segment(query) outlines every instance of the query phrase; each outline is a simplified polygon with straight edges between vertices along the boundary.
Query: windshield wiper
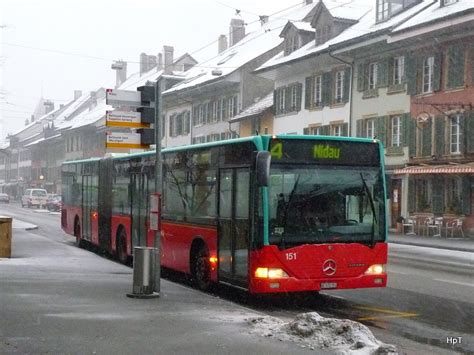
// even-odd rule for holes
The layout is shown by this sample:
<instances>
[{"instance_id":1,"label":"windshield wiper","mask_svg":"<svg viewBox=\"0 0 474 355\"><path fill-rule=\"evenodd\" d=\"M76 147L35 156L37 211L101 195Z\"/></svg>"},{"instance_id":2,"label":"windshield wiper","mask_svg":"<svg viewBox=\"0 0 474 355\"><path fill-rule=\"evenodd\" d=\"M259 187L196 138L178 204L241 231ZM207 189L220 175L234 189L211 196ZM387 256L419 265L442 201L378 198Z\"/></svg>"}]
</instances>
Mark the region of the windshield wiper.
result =
<instances>
[{"instance_id":1,"label":"windshield wiper","mask_svg":"<svg viewBox=\"0 0 474 355\"><path fill-rule=\"evenodd\" d=\"M375 245L375 231L374 227L377 222L376 214L375 211L375 207L372 195L364 178L361 172L360 175L363 184L364 190L368 196L372 211L373 215L373 219L371 229L371 246L374 247Z\"/></svg>"},{"instance_id":2,"label":"windshield wiper","mask_svg":"<svg viewBox=\"0 0 474 355\"><path fill-rule=\"evenodd\" d=\"M283 230L281 236L280 245L280 249L284 249L285 247L285 238L284 238L286 231L286 226L288 218L289 210L290 205L298 185L300 177L300 175L298 175L295 182L293 187L289 195L288 200L285 206L285 209L282 222L282 226Z\"/></svg>"}]
</instances>

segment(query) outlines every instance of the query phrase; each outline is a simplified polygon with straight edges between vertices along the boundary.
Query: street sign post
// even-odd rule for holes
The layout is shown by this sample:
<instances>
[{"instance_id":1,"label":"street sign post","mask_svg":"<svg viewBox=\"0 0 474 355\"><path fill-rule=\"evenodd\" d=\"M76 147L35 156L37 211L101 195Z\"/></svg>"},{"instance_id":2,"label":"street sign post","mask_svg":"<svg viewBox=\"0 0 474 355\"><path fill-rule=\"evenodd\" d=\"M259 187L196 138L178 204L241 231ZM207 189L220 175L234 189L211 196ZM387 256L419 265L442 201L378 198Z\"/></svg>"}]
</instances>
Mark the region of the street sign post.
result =
<instances>
[{"instance_id":1,"label":"street sign post","mask_svg":"<svg viewBox=\"0 0 474 355\"><path fill-rule=\"evenodd\" d=\"M137 91L122 90L110 89L106 89L106 104L115 107L138 107L143 106L141 98L141 92Z\"/></svg>"},{"instance_id":2,"label":"street sign post","mask_svg":"<svg viewBox=\"0 0 474 355\"><path fill-rule=\"evenodd\" d=\"M107 111L106 118L106 126L113 127L119 127L140 128L149 128L151 124L142 122L142 113L133 111L121 111L115 110L113 111Z\"/></svg>"},{"instance_id":3,"label":"street sign post","mask_svg":"<svg viewBox=\"0 0 474 355\"><path fill-rule=\"evenodd\" d=\"M148 145L142 144L141 139L142 135L138 133L126 132L106 132L106 148L115 148L138 149L143 149L148 148Z\"/></svg>"}]
</instances>

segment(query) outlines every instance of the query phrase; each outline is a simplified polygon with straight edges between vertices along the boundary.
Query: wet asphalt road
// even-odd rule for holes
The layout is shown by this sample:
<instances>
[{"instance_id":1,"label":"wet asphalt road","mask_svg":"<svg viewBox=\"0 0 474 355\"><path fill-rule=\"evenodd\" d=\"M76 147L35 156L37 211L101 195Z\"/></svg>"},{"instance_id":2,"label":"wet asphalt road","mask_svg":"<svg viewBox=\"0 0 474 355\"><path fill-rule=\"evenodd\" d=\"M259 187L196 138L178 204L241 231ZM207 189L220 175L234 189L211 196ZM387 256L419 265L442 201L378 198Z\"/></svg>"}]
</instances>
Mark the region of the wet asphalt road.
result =
<instances>
[{"instance_id":1,"label":"wet asphalt road","mask_svg":"<svg viewBox=\"0 0 474 355\"><path fill-rule=\"evenodd\" d=\"M218 296L276 316L292 318L297 313L314 310L326 316L342 317L360 321L370 327L378 337L388 342L403 338L407 341L406 352L443 354L449 352L474 353L474 257L473 253L400 245L390 245L389 260L389 283L386 289L367 289L343 291L335 291L319 294L258 299L250 299L244 294L236 295L235 290L230 291L222 290L217 291ZM63 233L60 227L60 215L24 209L15 204L0 206L0 214L11 214L26 222L37 224L40 228L32 232L61 243L73 244L73 238ZM451 337L461 339L461 343L453 344L447 340Z\"/></svg>"}]
</instances>

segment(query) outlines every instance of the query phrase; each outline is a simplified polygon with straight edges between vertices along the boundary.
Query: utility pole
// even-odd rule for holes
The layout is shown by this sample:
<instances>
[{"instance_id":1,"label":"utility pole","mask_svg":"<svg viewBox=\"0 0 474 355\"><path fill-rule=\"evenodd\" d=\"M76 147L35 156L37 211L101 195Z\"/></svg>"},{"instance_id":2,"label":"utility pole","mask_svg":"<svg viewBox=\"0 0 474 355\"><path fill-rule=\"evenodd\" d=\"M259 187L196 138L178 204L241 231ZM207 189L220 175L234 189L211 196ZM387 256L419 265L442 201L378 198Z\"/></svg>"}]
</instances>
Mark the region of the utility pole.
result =
<instances>
[{"instance_id":1,"label":"utility pole","mask_svg":"<svg viewBox=\"0 0 474 355\"><path fill-rule=\"evenodd\" d=\"M161 201L162 191L162 162L161 147L162 111L163 107L162 102L162 93L165 89L166 79L162 77L159 77L156 82L155 91L155 154L155 191L158 196L159 211L158 218L158 227L155 232L154 245L156 249L155 264L155 274L154 291L159 294L160 293L161 271L161 223L162 205Z\"/></svg>"}]
</instances>

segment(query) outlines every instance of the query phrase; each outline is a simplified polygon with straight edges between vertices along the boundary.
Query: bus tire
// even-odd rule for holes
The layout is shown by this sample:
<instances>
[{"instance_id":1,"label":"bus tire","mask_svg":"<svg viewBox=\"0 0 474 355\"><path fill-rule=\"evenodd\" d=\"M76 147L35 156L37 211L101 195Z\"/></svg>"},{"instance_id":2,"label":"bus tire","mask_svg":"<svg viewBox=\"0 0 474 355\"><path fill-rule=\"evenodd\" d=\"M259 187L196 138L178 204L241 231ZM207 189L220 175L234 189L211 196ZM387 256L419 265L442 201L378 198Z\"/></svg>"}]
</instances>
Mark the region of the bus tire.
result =
<instances>
[{"instance_id":1,"label":"bus tire","mask_svg":"<svg viewBox=\"0 0 474 355\"><path fill-rule=\"evenodd\" d=\"M126 238L127 237L125 229L122 226L117 233L116 244L116 255L119 262L123 264L127 264L128 260Z\"/></svg>"},{"instance_id":2,"label":"bus tire","mask_svg":"<svg viewBox=\"0 0 474 355\"><path fill-rule=\"evenodd\" d=\"M193 280L196 287L201 290L209 290L212 284L211 279L211 268L209 260L209 253L206 247L204 245L199 248L197 252L192 259L193 260L192 271Z\"/></svg>"},{"instance_id":3,"label":"bus tire","mask_svg":"<svg viewBox=\"0 0 474 355\"><path fill-rule=\"evenodd\" d=\"M76 216L74 224L74 235L76 239L75 240L75 245L80 248L82 246L81 229L79 218Z\"/></svg>"}]
</instances>

